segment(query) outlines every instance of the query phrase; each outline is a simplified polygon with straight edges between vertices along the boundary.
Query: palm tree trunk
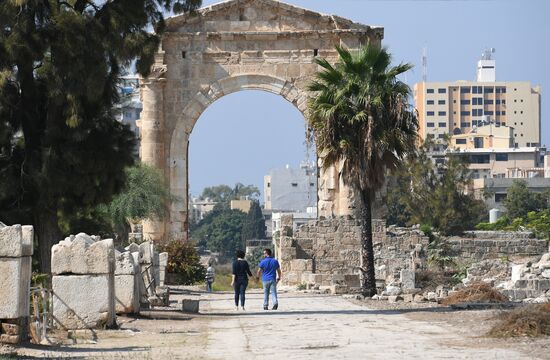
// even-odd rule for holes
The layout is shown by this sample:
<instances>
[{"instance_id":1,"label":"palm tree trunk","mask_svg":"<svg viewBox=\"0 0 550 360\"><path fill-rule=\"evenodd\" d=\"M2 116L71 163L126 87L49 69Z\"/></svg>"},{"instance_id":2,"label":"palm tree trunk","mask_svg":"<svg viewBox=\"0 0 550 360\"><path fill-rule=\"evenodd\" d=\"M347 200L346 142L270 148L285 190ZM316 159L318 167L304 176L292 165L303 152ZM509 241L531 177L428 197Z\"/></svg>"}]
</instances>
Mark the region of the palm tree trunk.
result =
<instances>
[{"instance_id":1,"label":"palm tree trunk","mask_svg":"<svg viewBox=\"0 0 550 360\"><path fill-rule=\"evenodd\" d=\"M361 228L362 234L361 233L362 251L362 269L363 273L362 282L362 292L365 297L371 297L377 293L376 287L373 243L372 224L372 205L370 192L364 189L361 193L363 205L361 209L361 214L362 224Z\"/></svg>"}]
</instances>

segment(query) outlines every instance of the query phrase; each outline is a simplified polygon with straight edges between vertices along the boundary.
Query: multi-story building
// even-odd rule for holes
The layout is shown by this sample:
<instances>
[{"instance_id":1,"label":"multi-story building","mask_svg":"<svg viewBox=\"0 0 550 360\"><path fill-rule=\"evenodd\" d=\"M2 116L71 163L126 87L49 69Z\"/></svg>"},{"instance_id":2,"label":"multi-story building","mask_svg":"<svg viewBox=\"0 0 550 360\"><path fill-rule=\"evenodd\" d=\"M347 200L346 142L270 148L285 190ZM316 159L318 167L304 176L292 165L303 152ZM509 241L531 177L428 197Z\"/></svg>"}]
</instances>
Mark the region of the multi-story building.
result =
<instances>
[{"instance_id":1,"label":"multi-story building","mask_svg":"<svg viewBox=\"0 0 550 360\"><path fill-rule=\"evenodd\" d=\"M197 223L204 218L207 213L213 210L217 202L210 199L203 199L193 198L189 203L189 220L193 223Z\"/></svg>"},{"instance_id":2,"label":"multi-story building","mask_svg":"<svg viewBox=\"0 0 550 360\"><path fill-rule=\"evenodd\" d=\"M141 113L143 108L140 96L139 77L136 75L121 76L121 82L119 88L120 103L117 107L119 110L119 121L123 123L128 124L139 139L139 131L138 126Z\"/></svg>"},{"instance_id":3,"label":"multi-story building","mask_svg":"<svg viewBox=\"0 0 550 360\"><path fill-rule=\"evenodd\" d=\"M284 168L271 170L269 175L264 176L264 186L265 210L296 212L306 212L307 208L313 207L317 207L317 168L309 164L303 164L298 168L291 168L288 165Z\"/></svg>"},{"instance_id":4,"label":"multi-story building","mask_svg":"<svg viewBox=\"0 0 550 360\"><path fill-rule=\"evenodd\" d=\"M422 139L432 138L436 141L442 142L448 134L455 135L467 133L473 129L488 123L512 127L514 131L513 147L536 147L541 146L541 91L539 86L534 87L528 82L496 82L496 64L487 51L478 63L477 81L435 82L425 82L414 84L414 95L419 118L419 134Z\"/></svg>"}]
</instances>

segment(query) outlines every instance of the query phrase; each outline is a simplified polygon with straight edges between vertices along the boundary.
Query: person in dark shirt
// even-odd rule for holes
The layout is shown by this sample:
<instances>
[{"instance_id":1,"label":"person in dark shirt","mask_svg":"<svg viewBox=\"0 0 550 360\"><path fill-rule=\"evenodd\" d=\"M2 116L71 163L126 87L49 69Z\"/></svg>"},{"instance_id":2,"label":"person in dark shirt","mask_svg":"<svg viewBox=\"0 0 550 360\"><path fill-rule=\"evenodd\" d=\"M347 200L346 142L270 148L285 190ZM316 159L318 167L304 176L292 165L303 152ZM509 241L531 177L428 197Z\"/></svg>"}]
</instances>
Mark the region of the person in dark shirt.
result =
<instances>
[{"instance_id":1,"label":"person in dark shirt","mask_svg":"<svg viewBox=\"0 0 550 360\"><path fill-rule=\"evenodd\" d=\"M248 278L252 276L248 262L244 259L245 255L244 251L239 250L235 253L237 258L233 263L232 270L232 280L231 284L234 288L235 296L235 304L237 311L239 308L239 298L243 312L245 309L245 292L248 285Z\"/></svg>"}]
</instances>

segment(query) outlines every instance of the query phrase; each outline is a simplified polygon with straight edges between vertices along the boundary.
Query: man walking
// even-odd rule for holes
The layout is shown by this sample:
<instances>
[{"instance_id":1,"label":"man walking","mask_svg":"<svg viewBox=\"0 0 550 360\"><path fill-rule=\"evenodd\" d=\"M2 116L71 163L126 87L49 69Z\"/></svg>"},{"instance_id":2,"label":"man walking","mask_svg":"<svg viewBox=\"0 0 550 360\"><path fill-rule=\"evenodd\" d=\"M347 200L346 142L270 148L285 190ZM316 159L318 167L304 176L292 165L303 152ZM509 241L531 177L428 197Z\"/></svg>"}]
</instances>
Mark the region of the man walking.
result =
<instances>
[{"instance_id":1,"label":"man walking","mask_svg":"<svg viewBox=\"0 0 550 360\"><path fill-rule=\"evenodd\" d=\"M206 291L210 293L212 293L213 289L213 286L212 286L215 279L215 271L211 263L209 265L206 271L206 277L205 275L206 285Z\"/></svg>"},{"instance_id":2,"label":"man walking","mask_svg":"<svg viewBox=\"0 0 550 360\"><path fill-rule=\"evenodd\" d=\"M277 284L281 278L281 273L280 266L278 261L272 257L272 253L271 249L265 249L263 254L265 258L258 264L257 278L259 279L260 275L262 276L262 280L264 292L264 310L268 310L269 304L269 296L271 291L273 305L272 310L277 310L278 306L277 289L276 290Z\"/></svg>"}]
</instances>

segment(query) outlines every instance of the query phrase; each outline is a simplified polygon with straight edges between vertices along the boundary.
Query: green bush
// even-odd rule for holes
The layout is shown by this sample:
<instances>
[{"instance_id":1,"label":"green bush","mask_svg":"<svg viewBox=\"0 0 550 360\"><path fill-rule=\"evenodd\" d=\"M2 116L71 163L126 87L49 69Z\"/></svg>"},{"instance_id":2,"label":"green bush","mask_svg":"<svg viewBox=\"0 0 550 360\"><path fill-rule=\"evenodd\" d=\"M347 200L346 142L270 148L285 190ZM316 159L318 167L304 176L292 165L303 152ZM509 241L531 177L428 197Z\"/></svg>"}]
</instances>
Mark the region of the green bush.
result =
<instances>
[{"instance_id":1,"label":"green bush","mask_svg":"<svg viewBox=\"0 0 550 360\"><path fill-rule=\"evenodd\" d=\"M263 258L264 258L263 253L265 248L263 247L255 247L250 253L246 255L246 259L249 263L250 267L253 272L257 269L258 265ZM269 247L272 251L273 253L273 247Z\"/></svg>"},{"instance_id":2,"label":"green bush","mask_svg":"<svg viewBox=\"0 0 550 360\"><path fill-rule=\"evenodd\" d=\"M168 273L177 275L178 282L182 285L191 285L200 282L204 282L206 271L205 267L200 262L200 258L195 249L193 244L188 242L183 242L179 240L172 240L169 242L159 246L160 252L168 252L168 264L166 269Z\"/></svg>"}]
</instances>

